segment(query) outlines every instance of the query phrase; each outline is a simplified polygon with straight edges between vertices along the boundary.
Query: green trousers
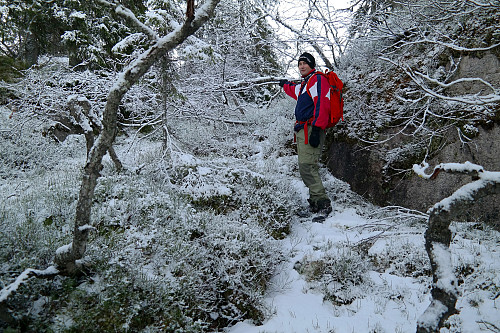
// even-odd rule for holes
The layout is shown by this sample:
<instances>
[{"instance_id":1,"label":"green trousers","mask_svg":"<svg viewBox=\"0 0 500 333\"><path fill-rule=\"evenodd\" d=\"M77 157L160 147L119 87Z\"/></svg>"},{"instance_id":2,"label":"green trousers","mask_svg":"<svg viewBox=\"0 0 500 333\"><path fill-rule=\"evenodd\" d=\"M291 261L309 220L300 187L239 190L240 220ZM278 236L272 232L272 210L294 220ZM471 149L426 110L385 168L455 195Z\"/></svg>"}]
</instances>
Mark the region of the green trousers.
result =
<instances>
[{"instance_id":1,"label":"green trousers","mask_svg":"<svg viewBox=\"0 0 500 333\"><path fill-rule=\"evenodd\" d=\"M318 147L314 148L308 144L305 144L305 132L302 128L296 135L298 158L298 163L300 175L305 185L308 187L309 191L310 200L315 203L321 200L329 200L319 174L319 160L321 156L323 145L325 141L325 130L320 130L320 143ZM312 129L311 126L308 130L308 135L310 136Z\"/></svg>"}]
</instances>

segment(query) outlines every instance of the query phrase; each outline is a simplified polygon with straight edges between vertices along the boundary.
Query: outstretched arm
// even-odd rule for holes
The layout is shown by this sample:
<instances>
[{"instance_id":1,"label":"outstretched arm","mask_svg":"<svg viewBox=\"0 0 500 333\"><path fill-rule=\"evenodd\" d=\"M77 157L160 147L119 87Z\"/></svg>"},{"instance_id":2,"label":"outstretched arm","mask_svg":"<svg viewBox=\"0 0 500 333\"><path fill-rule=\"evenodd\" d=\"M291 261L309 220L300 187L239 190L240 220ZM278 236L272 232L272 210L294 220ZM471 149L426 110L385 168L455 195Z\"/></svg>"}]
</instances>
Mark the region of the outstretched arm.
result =
<instances>
[{"instance_id":1,"label":"outstretched arm","mask_svg":"<svg viewBox=\"0 0 500 333\"><path fill-rule=\"evenodd\" d=\"M290 81L285 81L286 82L280 81L280 86L282 86L286 94L291 97L297 100L299 95L300 85L297 84Z\"/></svg>"}]
</instances>

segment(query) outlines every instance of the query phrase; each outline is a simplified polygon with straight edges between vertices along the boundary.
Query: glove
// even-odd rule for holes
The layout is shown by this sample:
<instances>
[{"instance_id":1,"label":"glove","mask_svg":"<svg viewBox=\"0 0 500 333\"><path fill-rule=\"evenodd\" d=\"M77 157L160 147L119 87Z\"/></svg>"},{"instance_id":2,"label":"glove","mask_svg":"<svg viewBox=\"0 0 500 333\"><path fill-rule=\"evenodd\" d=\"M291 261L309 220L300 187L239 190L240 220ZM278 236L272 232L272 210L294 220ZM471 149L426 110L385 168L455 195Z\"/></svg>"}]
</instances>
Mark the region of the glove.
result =
<instances>
[{"instance_id":1,"label":"glove","mask_svg":"<svg viewBox=\"0 0 500 333\"><path fill-rule=\"evenodd\" d=\"M282 87L289 81L287 80L283 79L279 81L279 86Z\"/></svg>"},{"instance_id":2,"label":"glove","mask_svg":"<svg viewBox=\"0 0 500 333\"><path fill-rule=\"evenodd\" d=\"M320 128L316 126L312 126L312 130L309 139L309 143L313 148L317 148L319 146L320 142Z\"/></svg>"}]
</instances>

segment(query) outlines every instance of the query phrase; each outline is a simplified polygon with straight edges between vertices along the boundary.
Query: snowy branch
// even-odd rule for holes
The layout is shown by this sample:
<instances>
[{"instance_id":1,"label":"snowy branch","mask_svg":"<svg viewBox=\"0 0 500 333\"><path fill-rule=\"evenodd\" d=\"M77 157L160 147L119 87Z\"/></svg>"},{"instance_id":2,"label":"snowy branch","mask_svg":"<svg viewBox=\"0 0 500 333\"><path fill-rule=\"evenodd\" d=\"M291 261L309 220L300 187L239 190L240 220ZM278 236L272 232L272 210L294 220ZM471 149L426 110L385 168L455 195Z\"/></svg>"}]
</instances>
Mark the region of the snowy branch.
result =
<instances>
[{"instance_id":1,"label":"snowy branch","mask_svg":"<svg viewBox=\"0 0 500 333\"><path fill-rule=\"evenodd\" d=\"M495 89L490 83L480 78L461 78L456 80L449 83L444 83L432 78L429 76L425 74L415 71L414 73L425 79L430 82L438 85L444 88L447 88L459 83L468 82L478 82L490 88L494 94L500 94L499 89Z\"/></svg>"},{"instance_id":2,"label":"snowy branch","mask_svg":"<svg viewBox=\"0 0 500 333\"><path fill-rule=\"evenodd\" d=\"M416 84L429 96L430 96L444 100L454 101L471 105L483 105L496 103L500 102L500 93L490 83L478 78L467 78L459 79L447 84L443 83L431 78L428 76L418 72L415 72L409 68L405 68L389 58L383 57L379 57L380 59L388 62L402 69L412 80ZM487 86L493 90L492 94L485 95L473 94L475 95L447 96L428 87L422 82L422 78L427 80L442 87L449 87L459 83L466 82L477 81Z\"/></svg>"},{"instance_id":3,"label":"snowy branch","mask_svg":"<svg viewBox=\"0 0 500 333\"><path fill-rule=\"evenodd\" d=\"M449 173L454 173L467 174L473 176L474 178L478 178L480 172L484 172L483 167L472 163L468 161L464 163L442 163L436 166L431 174L426 174L425 171L429 166L427 162L423 162L421 165L413 164L413 169L416 174L425 179L435 179L442 170Z\"/></svg>"},{"instance_id":4,"label":"snowy branch","mask_svg":"<svg viewBox=\"0 0 500 333\"><path fill-rule=\"evenodd\" d=\"M464 174L472 176L473 181L461 187L450 196L442 200L429 209L429 224L425 234L426 248L431 264L433 275L432 300L431 304L421 316L418 321L417 333L438 332L448 318L457 312L456 303L458 295L457 288L457 283L451 259L451 252L449 246L451 242L452 234L449 228L451 222L467 213L468 206L480 199L491 194L500 194L500 172L493 172L485 171L483 167L469 162L461 163L445 163L437 165L431 174L424 173L429 165L425 162L420 165L414 165L413 170L420 176L426 179L435 179L441 171L454 174Z\"/></svg>"},{"instance_id":5,"label":"snowy branch","mask_svg":"<svg viewBox=\"0 0 500 333\"><path fill-rule=\"evenodd\" d=\"M487 2L487 3L475 1L476 0L467 0L471 3L480 7L500 7L500 3L499 2L494 0L490 1ZM495 2L497 3L494 3Z\"/></svg>"},{"instance_id":6,"label":"snowy branch","mask_svg":"<svg viewBox=\"0 0 500 333\"><path fill-rule=\"evenodd\" d=\"M468 48L457 45L436 40L431 40L426 38L414 41L407 41L403 43L403 45L420 44L425 43L429 43L439 45L456 51L465 52L471 52L486 51L494 49L500 46L500 43L492 45L486 47L474 48Z\"/></svg>"},{"instance_id":7,"label":"snowy branch","mask_svg":"<svg viewBox=\"0 0 500 333\"><path fill-rule=\"evenodd\" d=\"M6 301L9 296L14 292L31 277L35 276L38 277L50 277L58 274L59 272L56 267L51 266L44 270L27 269L17 277L15 281L0 291L0 303Z\"/></svg>"},{"instance_id":8,"label":"snowy branch","mask_svg":"<svg viewBox=\"0 0 500 333\"><path fill-rule=\"evenodd\" d=\"M105 0L96 0L100 3L115 10L115 13L120 16L124 18L128 22L129 22L134 26L140 31L146 34L151 40L155 41L159 38L154 31L148 26L142 23L134 14L129 8L123 7L120 3L112 2Z\"/></svg>"},{"instance_id":9,"label":"snowy branch","mask_svg":"<svg viewBox=\"0 0 500 333\"><path fill-rule=\"evenodd\" d=\"M263 84L277 84L280 80L285 78L281 77L268 76L266 77L262 77L251 79L228 82L224 82L224 87L228 89L233 89L243 87L250 85Z\"/></svg>"}]
</instances>

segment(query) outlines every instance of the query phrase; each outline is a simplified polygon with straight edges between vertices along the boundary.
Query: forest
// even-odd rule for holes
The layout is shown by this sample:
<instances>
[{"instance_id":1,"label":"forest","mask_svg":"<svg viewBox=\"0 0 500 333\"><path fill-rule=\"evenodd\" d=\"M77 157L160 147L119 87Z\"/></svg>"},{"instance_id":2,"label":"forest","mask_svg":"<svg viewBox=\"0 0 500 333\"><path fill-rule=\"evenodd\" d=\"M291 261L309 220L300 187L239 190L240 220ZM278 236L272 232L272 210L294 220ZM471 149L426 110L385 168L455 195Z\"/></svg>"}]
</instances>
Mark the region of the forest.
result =
<instances>
[{"instance_id":1,"label":"forest","mask_svg":"<svg viewBox=\"0 0 500 333\"><path fill-rule=\"evenodd\" d=\"M500 332L500 215L500 156L497 136L500 119L500 0L319 0L303 2L288 0L0 0L0 332L108 332L347 333L424 332L459 333ZM343 82L344 120L327 130L320 173L334 210L322 224L295 214L307 204L308 192L300 177L293 129L295 101L286 96L278 84L281 79L300 81L296 59L305 51L314 55L318 70L334 70ZM442 190L442 181L452 177L452 192ZM428 194L419 184L427 184L438 199ZM475 158L463 160L462 150Z\"/></svg>"}]
</instances>

